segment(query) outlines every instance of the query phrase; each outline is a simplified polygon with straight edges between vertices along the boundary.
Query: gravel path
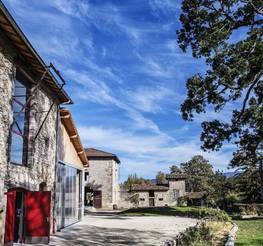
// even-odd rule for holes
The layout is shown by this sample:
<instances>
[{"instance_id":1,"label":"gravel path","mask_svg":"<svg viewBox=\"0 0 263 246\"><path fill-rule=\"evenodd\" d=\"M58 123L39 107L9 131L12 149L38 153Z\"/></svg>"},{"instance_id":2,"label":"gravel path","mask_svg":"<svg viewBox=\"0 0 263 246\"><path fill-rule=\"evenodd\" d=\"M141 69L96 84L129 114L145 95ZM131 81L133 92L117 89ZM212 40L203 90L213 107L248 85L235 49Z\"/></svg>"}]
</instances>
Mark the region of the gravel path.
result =
<instances>
[{"instance_id":1,"label":"gravel path","mask_svg":"<svg viewBox=\"0 0 263 246\"><path fill-rule=\"evenodd\" d=\"M73 246L82 245L86 246L101 245L141 245L145 246L160 245L164 245L165 241L174 239L177 234L183 231L189 226L193 226L197 223L196 219L168 216L160 216L130 217L111 214L97 214L95 215L86 215L82 221L65 229L51 237L50 245L58 246L67 245L75 245Z\"/></svg>"}]
</instances>

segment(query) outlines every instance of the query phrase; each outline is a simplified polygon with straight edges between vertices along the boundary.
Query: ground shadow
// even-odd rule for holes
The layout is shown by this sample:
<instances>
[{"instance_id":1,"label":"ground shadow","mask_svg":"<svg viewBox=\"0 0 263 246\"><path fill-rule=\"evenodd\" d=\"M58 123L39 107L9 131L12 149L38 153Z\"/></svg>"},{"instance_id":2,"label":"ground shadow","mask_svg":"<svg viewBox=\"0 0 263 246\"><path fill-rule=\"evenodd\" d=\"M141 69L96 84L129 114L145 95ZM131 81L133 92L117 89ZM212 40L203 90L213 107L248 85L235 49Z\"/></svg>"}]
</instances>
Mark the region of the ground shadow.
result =
<instances>
[{"instance_id":1,"label":"ground shadow","mask_svg":"<svg viewBox=\"0 0 263 246\"><path fill-rule=\"evenodd\" d=\"M172 239L167 237L167 236L161 233L149 231L142 231L126 229L112 228L107 228L92 226L84 226L78 225L73 227L67 228L56 234L51 239L50 245L54 246L71 245L81 245L85 246L96 245L140 245L148 246L157 245L163 245L165 241Z\"/></svg>"}]
</instances>

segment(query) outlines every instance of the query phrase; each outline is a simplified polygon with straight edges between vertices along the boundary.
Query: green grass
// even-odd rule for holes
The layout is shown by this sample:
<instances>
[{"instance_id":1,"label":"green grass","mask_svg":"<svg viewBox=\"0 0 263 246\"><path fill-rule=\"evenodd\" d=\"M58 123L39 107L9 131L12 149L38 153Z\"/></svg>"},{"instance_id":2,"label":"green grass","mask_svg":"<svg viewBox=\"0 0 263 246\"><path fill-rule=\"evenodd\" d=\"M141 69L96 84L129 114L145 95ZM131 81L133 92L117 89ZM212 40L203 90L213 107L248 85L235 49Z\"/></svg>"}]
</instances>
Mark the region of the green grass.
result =
<instances>
[{"instance_id":1,"label":"green grass","mask_svg":"<svg viewBox=\"0 0 263 246\"><path fill-rule=\"evenodd\" d=\"M234 220L234 222L238 225L239 229L238 228L237 238L235 242L235 246L263 246L263 219L247 219L245 220Z\"/></svg>"},{"instance_id":2,"label":"green grass","mask_svg":"<svg viewBox=\"0 0 263 246\"><path fill-rule=\"evenodd\" d=\"M229 219L228 215L224 212L222 211L204 207L181 207L178 206L174 207L161 207L139 208L134 208L122 211L120 214L122 215L131 216L165 216L163 215L170 216L182 216L187 217L202 218L206 217L213 218L224 221L228 221Z\"/></svg>"}]
</instances>

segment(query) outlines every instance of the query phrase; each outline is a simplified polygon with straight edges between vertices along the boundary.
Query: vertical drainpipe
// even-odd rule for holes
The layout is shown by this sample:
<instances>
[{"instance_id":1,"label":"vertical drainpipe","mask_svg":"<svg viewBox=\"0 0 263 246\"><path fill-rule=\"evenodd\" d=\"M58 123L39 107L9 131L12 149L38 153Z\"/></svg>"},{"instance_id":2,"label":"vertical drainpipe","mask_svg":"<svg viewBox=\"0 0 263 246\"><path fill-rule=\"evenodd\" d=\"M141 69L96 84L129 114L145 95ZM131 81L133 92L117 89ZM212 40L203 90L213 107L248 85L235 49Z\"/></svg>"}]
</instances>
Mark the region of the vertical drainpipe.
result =
<instances>
[{"instance_id":1,"label":"vertical drainpipe","mask_svg":"<svg viewBox=\"0 0 263 246\"><path fill-rule=\"evenodd\" d=\"M57 105L57 109L56 126L56 142L55 159L55 165L54 182L54 190L53 199L54 203L53 208L53 223L52 232L55 233L56 231L56 208L57 204L56 193L56 187L57 177L56 177L58 165L58 161L59 157L58 158L59 153L58 149L59 139L59 120L60 122L59 107L60 109L59 105Z\"/></svg>"}]
</instances>

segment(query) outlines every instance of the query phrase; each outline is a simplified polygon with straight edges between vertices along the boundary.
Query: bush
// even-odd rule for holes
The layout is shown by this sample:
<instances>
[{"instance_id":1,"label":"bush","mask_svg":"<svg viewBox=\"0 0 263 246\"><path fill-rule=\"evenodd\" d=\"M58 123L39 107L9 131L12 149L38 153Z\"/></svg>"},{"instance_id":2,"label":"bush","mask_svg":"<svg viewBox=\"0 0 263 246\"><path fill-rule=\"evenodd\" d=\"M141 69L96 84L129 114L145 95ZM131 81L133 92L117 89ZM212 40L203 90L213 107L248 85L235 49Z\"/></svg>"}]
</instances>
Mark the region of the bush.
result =
<instances>
[{"instance_id":1,"label":"bush","mask_svg":"<svg viewBox=\"0 0 263 246\"><path fill-rule=\"evenodd\" d=\"M180 234L179 236L178 245L183 246L192 246L190 245L197 246L208 246L213 245L213 235L212 230L208 227L207 227L205 223L201 223L199 226L187 228L185 232Z\"/></svg>"},{"instance_id":2,"label":"bush","mask_svg":"<svg viewBox=\"0 0 263 246\"><path fill-rule=\"evenodd\" d=\"M257 211L258 215L263 216L263 204L257 204Z\"/></svg>"},{"instance_id":3,"label":"bush","mask_svg":"<svg viewBox=\"0 0 263 246\"><path fill-rule=\"evenodd\" d=\"M263 215L263 204L258 204L254 203L250 204L245 204L237 203L235 204L234 205L234 211L240 213L242 215Z\"/></svg>"},{"instance_id":4,"label":"bush","mask_svg":"<svg viewBox=\"0 0 263 246\"><path fill-rule=\"evenodd\" d=\"M177 203L178 201L178 206L184 206L186 202L186 197L183 196L179 197L178 198Z\"/></svg>"},{"instance_id":5,"label":"bush","mask_svg":"<svg viewBox=\"0 0 263 246\"><path fill-rule=\"evenodd\" d=\"M187 207L183 209L179 207L177 208L176 208L178 212L181 216L185 216L199 218L207 218L222 221L230 221L230 218L226 212L219 209L208 208L204 207Z\"/></svg>"}]
</instances>

